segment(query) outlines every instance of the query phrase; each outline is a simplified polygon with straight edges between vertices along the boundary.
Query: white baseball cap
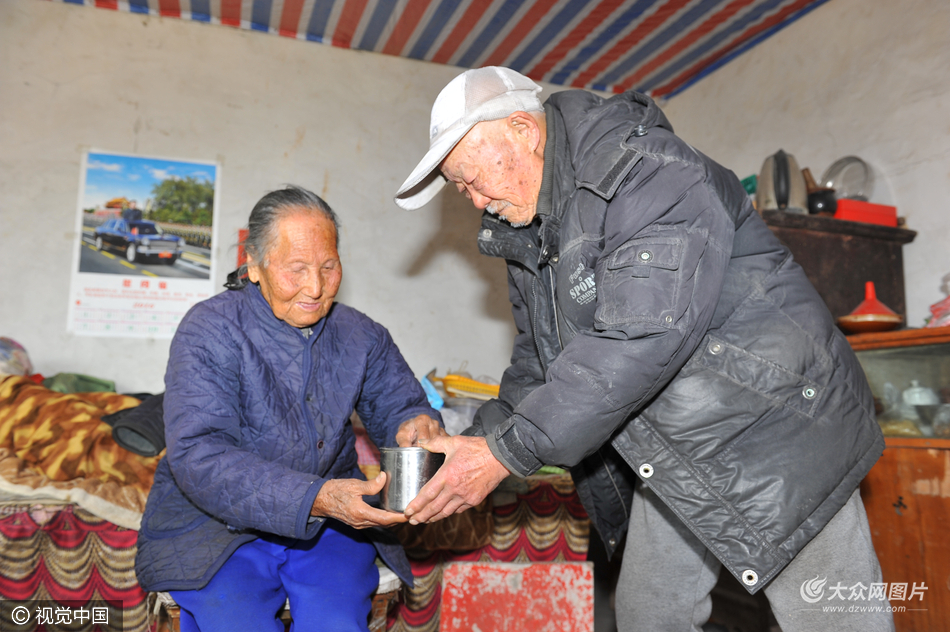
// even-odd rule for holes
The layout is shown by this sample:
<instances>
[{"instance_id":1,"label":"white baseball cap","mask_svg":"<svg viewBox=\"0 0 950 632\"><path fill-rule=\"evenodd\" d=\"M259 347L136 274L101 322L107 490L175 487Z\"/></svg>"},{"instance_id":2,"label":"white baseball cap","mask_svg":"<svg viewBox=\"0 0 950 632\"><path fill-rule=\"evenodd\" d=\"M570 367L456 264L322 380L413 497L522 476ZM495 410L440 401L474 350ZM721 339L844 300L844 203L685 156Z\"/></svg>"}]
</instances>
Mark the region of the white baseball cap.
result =
<instances>
[{"instance_id":1,"label":"white baseball cap","mask_svg":"<svg viewBox=\"0 0 950 632\"><path fill-rule=\"evenodd\" d=\"M446 182L439 169L440 164L467 132L479 122L502 119L517 111L531 112L544 111L537 94L543 89L530 79L513 70L502 67L485 67L466 71L447 84L437 97L432 108L430 122L430 147L428 151L397 192L395 199L396 204L405 209L414 210L423 206L435 196Z\"/></svg>"}]
</instances>

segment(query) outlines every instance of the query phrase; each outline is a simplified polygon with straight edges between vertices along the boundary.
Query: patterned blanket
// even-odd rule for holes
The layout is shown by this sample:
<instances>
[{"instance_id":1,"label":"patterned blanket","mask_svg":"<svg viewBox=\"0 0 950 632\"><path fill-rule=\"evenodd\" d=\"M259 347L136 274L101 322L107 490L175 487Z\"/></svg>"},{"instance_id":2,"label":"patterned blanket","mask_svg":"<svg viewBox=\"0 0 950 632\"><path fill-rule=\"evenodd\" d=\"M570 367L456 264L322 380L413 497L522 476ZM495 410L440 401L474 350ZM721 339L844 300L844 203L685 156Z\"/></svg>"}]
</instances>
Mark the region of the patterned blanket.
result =
<instances>
[{"instance_id":1,"label":"patterned blanket","mask_svg":"<svg viewBox=\"0 0 950 632\"><path fill-rule=\"evenodd\" d=\"M159 457L142 457L119 447L112 438L110 426L101 421L101 416L140 404L134 397L105 392L64 394L52 391L21 376L0 377L0 491L17 496L54 499L74 503L89 512L122 527L138 529Z\"/></svg>"}]
</instances>

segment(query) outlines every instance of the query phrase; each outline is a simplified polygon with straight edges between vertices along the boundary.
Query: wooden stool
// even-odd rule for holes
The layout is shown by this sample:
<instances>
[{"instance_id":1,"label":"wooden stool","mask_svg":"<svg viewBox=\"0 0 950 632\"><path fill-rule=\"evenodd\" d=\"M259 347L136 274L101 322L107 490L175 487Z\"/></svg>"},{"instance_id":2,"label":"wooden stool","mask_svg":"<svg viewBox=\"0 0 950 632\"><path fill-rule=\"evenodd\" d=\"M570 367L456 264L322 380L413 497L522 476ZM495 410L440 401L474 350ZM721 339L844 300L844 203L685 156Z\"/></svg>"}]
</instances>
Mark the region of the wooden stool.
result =
<instances>
[{"instance_id":1,"label":"wooden stool","mask_svg":"<svg viewBox=\"0 0 950 632\"><path fill-rule=\"evenodd\" d=\"M369 623L369 632L383 632L386 628L388 610L397 600L401 586L401 581L393 571L377 560L377 565L380 576L379 585L373 598ZM151 607L152 620L155 624L155 632L180 632L180 608L168 593L149 593L149 601L155 600ZM287 628L292 620L289 599L279 615Z\"/></svg>"}]
</instances>

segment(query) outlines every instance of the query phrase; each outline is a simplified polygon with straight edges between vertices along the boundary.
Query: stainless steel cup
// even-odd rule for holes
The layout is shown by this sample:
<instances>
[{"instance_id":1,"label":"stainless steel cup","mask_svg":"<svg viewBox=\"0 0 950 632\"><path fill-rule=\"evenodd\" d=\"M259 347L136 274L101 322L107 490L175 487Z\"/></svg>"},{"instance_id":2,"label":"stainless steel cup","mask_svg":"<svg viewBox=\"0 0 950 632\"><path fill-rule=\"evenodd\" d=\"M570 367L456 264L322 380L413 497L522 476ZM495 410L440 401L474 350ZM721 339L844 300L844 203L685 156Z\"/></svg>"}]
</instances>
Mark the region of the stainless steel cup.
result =
<instances>
[{"instance_id":1,"label":"stainless steel cup","mask_svg":"<svg viewBox=\"0 0 950 632\"><path fill-rule=\"evenodd\" d=\"M445 458L444 454L430 452L420 447L397 447L393 448L381 448L380 453L380 470L387 473L387 479L381 492L382 507L387 510L402 513L423 487L441 467Z\"/></svg>"}]
</instances>

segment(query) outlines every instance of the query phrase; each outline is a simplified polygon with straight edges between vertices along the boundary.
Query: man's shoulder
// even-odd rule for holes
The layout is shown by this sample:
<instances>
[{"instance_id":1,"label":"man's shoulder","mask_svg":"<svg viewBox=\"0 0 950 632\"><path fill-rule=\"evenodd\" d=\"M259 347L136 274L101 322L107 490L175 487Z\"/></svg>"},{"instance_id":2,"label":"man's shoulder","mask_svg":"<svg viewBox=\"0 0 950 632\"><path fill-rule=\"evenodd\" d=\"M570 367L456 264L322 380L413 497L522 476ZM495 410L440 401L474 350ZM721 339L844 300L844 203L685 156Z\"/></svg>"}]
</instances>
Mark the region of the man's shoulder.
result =
<instances>
[{"instance_id":1,"label":"man's shoulder","mask_svg":"<svg viewBox=\"0 0 950 632\"><path fill-rule=\"evenodd\" d=\"M625 176L643 155L659 148L655 141L673 136L668 121L653 101L644 95L631 92L605 99L595 94L580 90L571 90L554 94L549 98L547 111L554 120L549 121L549 128L564 136L566 142L557 141L553 144L559 148L556 160L569 162L578 186L592 191L606 199L612 198ZM649 147L643 142L649 134Z\"/></svg>"},{"instance_id":2,"label":"man's shoulder","mask_svg":"<svg viewBox=\"0 0 950 632\"><path fill-rule=\"evenodd\" d=\"M589 110L600 106L605 102L604 98L594 93L585 90L575 89L570 89L557 92L549 96L545 103L552 106L558 110L566 117L580 114Z\"/></svg>"}]
</instances>

